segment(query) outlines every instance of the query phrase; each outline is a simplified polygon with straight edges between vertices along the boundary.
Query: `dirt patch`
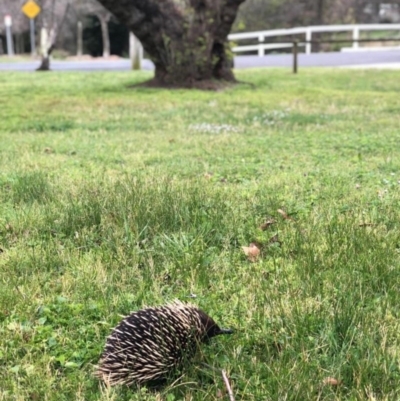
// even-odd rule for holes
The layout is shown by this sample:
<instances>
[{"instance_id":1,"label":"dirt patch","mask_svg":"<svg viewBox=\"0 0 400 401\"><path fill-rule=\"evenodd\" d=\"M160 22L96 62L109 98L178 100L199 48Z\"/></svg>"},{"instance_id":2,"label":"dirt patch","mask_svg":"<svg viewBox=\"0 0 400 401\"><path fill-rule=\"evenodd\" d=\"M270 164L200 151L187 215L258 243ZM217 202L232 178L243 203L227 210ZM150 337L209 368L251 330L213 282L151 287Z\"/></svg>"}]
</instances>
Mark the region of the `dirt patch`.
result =
<instances>
[{"instance_id":1,"label":"dirt patch","mask_svg":"<svg viewBox=\"0 0 400 401\"><path fill-rule=\"evenodd\" d=\"M225 89L230 88L237 84L237 81L213 80L199 80L187 81L176 84L169 84L153 78L153 79L147 81L132 85L127 86L130 88L144 87L151 88L181 89L194 89L212 91L221 91Z\"/></svg>"}]
</instances>

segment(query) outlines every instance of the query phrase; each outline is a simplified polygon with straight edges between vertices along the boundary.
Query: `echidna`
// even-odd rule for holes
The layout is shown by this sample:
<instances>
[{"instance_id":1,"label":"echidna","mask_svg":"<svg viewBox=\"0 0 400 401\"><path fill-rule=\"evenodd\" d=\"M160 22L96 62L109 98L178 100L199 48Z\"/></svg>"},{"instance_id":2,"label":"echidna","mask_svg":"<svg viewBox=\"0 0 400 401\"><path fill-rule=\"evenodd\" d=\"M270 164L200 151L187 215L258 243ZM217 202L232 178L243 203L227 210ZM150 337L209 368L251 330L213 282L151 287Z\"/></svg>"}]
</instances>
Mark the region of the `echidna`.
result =
<instances>
[{"instance_id":1,"label":"echidna","mask_svg":"<svg viewBox=\"0 0 400 401\"><path fill-rule=\"evenodd\" d=\"M181 368L184 361L188 358L193 357L200 342L221 334L230 334L234 331L227 329L221 329L212 318L194 305L175 301L164 306L147 308L132 313L121 321L108 338L95 375L101 378L109 385L126 384L126 385L164 382L176 370Z\"/></svg>"}]
</instances>

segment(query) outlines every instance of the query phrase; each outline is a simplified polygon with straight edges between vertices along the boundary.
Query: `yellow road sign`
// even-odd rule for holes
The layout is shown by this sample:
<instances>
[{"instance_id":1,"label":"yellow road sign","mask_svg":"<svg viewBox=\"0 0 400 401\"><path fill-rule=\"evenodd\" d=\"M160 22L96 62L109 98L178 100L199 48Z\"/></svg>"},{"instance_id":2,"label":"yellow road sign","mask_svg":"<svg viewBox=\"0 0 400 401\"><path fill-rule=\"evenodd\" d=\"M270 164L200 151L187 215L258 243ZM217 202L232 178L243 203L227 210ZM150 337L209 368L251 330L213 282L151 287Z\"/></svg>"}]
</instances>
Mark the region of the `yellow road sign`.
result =
<instances>
[{"instance_id":1,"label":"yellow road sign","mask_svg":"<svg viewBox=\"0 0 400 401\"><path fill-rule=\"evenodd\" d=\"M30 0L26 2L22 8L23 13L29 18L33 19L34 18L40 13L41 9L39 5L34 1L32 0Z\"/></svg>"}]
</instances>

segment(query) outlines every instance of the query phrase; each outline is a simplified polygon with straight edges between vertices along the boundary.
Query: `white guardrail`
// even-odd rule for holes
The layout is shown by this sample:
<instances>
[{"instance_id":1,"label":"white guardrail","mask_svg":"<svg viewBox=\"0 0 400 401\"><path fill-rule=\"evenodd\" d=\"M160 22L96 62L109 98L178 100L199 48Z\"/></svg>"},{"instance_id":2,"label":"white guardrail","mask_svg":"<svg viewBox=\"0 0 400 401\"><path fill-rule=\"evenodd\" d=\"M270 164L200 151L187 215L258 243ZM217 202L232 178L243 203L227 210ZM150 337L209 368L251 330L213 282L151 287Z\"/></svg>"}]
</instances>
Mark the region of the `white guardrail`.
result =
<instances>
[{"instance_id":1,"label":"white guardrail","mask_svg":"<svg viewBox=\"0 0 400 401\"><path fill-rule=\"evenodd\" d=\"M271 50L287 48L291 48L294 44L291 42L273 43L263 43L266 38L277 37L292 35L299 35L304 34L306 43L299 42L298 46L305 46L305 54L311 54L312 48L310 41L312 40L312 34L318 32L352 32L352 36L353 44L352 48L356 50L359 48L360 31L393 31L400 30L400 24L360 24L358 25L337 25L315 26L299 27L284 29L279 29L241 33L230 34L227 38L231 41L236 42L240 40L258 39L259 44L253 45L236 46L232 48L233 52L238 53L252 51L258 51L258 55L261 57L265 55L265 50Z\"/></svg>"}]
</instances>

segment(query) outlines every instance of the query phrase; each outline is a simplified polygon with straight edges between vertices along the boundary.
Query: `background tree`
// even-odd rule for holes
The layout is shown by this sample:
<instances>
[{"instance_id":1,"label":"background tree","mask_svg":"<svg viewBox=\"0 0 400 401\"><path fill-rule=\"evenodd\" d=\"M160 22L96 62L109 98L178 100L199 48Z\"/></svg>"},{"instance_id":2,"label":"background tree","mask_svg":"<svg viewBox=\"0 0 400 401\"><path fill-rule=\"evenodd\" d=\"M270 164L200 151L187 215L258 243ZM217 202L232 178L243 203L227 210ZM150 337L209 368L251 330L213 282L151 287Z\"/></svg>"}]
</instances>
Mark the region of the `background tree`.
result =
<instances>
[{"instance_id":1,"label":"background tree","mask_svg":"<svg viewBox=\"0 0 400 401\"><path fill-rule=\"evenodd\" d=\"M265 0L247 0L239 11L237 20L233 28L234 31L248 31L311 25L363 23L373 23L382 22L382 17L381 12L383 4L400 7L400 0L383 1L379 0Z\"/></svg>"},{"instance_id":2,"label":"background tree","mask_svg":"<svg viewBox=\"0 0 400 401\"><path fill-rule=\"evenodd\" d=\"M237 32L310 25L389 22L400 22L400 0L324 0L246 0L239 9L238 16L232 30ZM49 44L50 54L53 48L62 49L63 53L76 54L78 38L77 22L81 20L83 29L83 47L86 53L96 56L112 54L124 55L128 53L128 28L114 17L110 18L111 13L95 0L36 0L42 8L36 22L37 39L43 25L50 39ZM132 24L140 24L142 20L147 28L141 27L142 32L148 28L148 37L156 31L152 27L158 28L164 41L162 51L156 51L161 60L183 59L173 43L167 44L169 32L174 31L177 42L179 38L179 29L173 29L172 25L186 24L185 32L189 32L190 26L201 25L201 13L193 10L210 7L224 7L223 2L231 8L232 0L219 0L215 3L210 0L165 0L161 1L149 0L133 0L130 4L143 3L136 11ZM20 10L26 0L0 0L0 54L6 52L5 30L2 17L6 14L11 14L13 21L12 29L15 53L26 53L30 52L29 20ZM219 49L218 42L213 41L212 34L204 40L204 35L199 34L196 42L197 27L192 33L193 42L189 49L189 53L200 46L199 42L217 44L212 50L214 63L221 59L214 53ZM152 8L161 10L158 15L165 19L168 12L163 11L168 5L177 15L184 13L182 18L177 18L175 23L167 21L157 25L157 13L152 15ZM70 6L65 16L62 15L62 10L69 2ZM152 42L160 44L160 34ZM110 4L118 4L120 0L110 0ZM190 19L192 25L187 25L186 19ZM202 25L199 32L205 32ZM197 74L194 67L192 76ZM187 11L193 17L187 17ZM148 11L150 16L144 17ZM225 53L229 57L229 50ZM227 48L224 43L224 52Z\"/></svg>"},{"instance_id":3,"label":"background tree","mask_svg":"<svg viewBox=\"0 0 400 401\"><path fill-rule=\"evenodd\" d=\"M103 57L109 57L111 53L110 37L109 30L109 24L112 14L97 1L95 0L84 0L86 1L78 0L74 1L75 8L79 13L81 15L95 15L98 19L100 23L102 35L103 51Z\"/></svg>"},{"instance_id":4,"label":"background tree","mask_svg":"<svg viewBox=\"0 0 400 401\"><path fill-rule=\"evenodd\" d=\"M68 0L41 0L37 2L41 6L41 11L38 18L40 29L40 45L41 63L37 70L42 71L48 71L50 68L50 56L55 47L56 42L59 30L61 27L67 11L69 4Z\"/></svg>"},{"instance_id":5,"label":"background tree","mask_svg":"<svg viewBox=\"0 0 400 401\"><path fill-rule=\"evenodd\" d=\"M111 12L137 36L142 43L145 50L155 64L155 74L154 83L159 85L183 86L188 87L201 86L213 79L221 80L234 81L234 76L232 70L232 60L227 39L239 7L244 0L138 0L100 0L99 2Z\"/></svg>"}]
</instances>

